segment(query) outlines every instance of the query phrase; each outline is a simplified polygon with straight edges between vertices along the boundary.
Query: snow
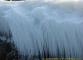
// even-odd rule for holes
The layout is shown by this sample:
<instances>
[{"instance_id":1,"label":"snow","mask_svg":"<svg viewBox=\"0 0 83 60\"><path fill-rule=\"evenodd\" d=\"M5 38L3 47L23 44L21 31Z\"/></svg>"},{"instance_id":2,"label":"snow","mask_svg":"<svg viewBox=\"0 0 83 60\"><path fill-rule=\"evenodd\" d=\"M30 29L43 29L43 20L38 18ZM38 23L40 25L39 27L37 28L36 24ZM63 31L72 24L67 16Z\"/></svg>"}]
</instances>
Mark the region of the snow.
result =
<instances>
[{"instance_id":1,"label":"snow","mask_svg":"<svg viewBox=\"0 0 83 60\"><path fill-rule=\"evenodd\" d=\"M57 51L59 48L59 53L60 53L62 58L64 57L63 54L64 50L65 52L66 58L72 57L73 58L83 58L82 56L83 56L82 50L83 46L83 15L83 2L81 1L74 1L58 2L55 1L53 2L46 1L48 2L42 1L24 1L26 2L16 3L16 2L12 4L8 3L9 4L2 3L4 4L0 4L0 31L5 33L9 34L9 30L10 30L15 46L17 47L20 53L24 55L28 55L28 57L32 57L34 55L38 56L39 52L43 58L44 52L47 54L49 50L49 52L51 56L56 57L57 55Z\"/></svg>"}]
</instances>

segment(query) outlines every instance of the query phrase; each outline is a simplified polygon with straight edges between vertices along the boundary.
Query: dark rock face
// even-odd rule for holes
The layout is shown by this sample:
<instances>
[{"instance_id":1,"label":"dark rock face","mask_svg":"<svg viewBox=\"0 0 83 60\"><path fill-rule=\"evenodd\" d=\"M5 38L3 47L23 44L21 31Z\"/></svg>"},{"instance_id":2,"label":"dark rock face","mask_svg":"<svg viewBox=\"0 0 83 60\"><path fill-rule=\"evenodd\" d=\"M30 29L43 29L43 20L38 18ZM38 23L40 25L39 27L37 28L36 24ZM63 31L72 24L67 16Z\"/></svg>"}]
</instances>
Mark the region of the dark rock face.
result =
<instances>
[{"instance_id":1,"label":"dark rock face","mask_svg":"<svg viewBox=\"0 0 83 60\"><path fill-rule=\"evenodd\" d=\"M10 41L12 36L9 32L9 35L8 35L5 33L0 32L0 37L4 37L6 39L0 38L0 60L18 60L18 55L19 57L18 53L17 49L16 49L14 44L10 42L7 42L9 38Z\"/></svg>"},{"instance_id":2,"label":"dark rock face","mask_svg":"<svg viewBox=\"0 0 83 60\"><path fill-rule=\"evenodd\" d=\"M18 52L15 48L16 47L12 47L13 45L13 44L0 40L0 60L14 60L12 59L18 60L18 55L19 57Z\"/></svg>"},{"instance_id":3,"label":"dark rock face","mask_svg":"<svg viewBox=\"0 0 83 60\"><path fill-rule=\"evenodd\" d=\"M7 48L7 44L6 44L2 42L0 42L0 60L5 60L6 59L7 51L8 53Z\"/></svg>"},{"instance_id":4,"label":"dark rock face","mask_svg":"<svg viewBox=\"0 0 83 60\"><path fill-rule=\"evenodd\" d=\"M27 56L25 59L25 56L23 56L19 53L17 48L15 46L13 42L11 42L12 34L11 35L9 31L9 35L8 35L5 33L0 32L0 60L27 60ZM6 39L3 39L4 38Z\"/></svg>"},{"instance_id":5,"label":"dark rock face","mask_svg":"<svg viewBox=\"0 0 83 60\"><path fill-rule=\"evenodd\" d=\"M4 42L1 42L0 40L0 60L5 60L6 59L6 55L11 51L11 49L9 45L10 44L8 44Z\"/></svg>"}]
</instances>

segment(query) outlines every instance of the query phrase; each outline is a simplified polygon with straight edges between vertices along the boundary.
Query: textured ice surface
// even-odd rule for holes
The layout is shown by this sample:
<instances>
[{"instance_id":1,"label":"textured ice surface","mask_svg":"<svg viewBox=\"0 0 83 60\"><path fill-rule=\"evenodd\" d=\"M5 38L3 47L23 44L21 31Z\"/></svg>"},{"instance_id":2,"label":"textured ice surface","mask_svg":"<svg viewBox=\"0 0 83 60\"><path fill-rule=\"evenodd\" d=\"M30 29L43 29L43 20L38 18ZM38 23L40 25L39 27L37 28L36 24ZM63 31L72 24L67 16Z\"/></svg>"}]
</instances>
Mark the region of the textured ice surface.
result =
<instances>
[{"instance_id":1,"label":"textured ice surface","mask_svg":"<svg viewBox=\"0 0 83 60\"><path fill-rule=\"evenodd\" d=\"M81 1L76 2L78 1L60 2L54 2L32 1L28 1L18 4L16 3L11 5L6 4L6 6L3 2L3 4L0 4L0 31L3 32L7 32L5 33L9 34L9 30L10 30L16 47L17 47L20 53L24 55L29 55L29 57L33 56L34 55L38 55L39 51L42 57L44 52L47 54L49 50L49 54L54 57L58 56L57 55L57 50L59 50L59 52L61 55L61 57L64 57L63 54L65 50L65 56L69 58L69 57L76 58L82 58L83 54L83 36L83 2Z\"/></svg>"}]
</instances>

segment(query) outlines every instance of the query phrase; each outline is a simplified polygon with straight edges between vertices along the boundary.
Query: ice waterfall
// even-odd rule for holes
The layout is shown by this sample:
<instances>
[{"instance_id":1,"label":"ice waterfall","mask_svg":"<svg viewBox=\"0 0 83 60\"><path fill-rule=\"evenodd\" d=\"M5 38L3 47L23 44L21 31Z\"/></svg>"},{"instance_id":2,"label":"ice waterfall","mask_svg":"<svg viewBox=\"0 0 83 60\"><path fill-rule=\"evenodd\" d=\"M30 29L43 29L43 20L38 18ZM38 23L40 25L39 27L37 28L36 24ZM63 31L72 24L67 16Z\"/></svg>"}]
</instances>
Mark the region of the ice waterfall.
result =
<instances>
[{"instance_id":1,"label":"ice waterfall","mask_svg":"<svg viewBox=\"0 0 83 60\"><path fill-rule=\"evenodd\" d=\"M32 57L34 55L38 56L39 54L43 57L45 53L46 57L47 57L48 53L51 57L60 57L63 58L65 54L66 59L67 58L71 58L69 57L76 58L82 58L83 54L83 36L83 2L72 1L68 2L51 2L35 1L27 1L25 2L19 3L13 2L13 4L7 3L9 4L2 3L4 4L0 4L0 32L4 32L2 33L9 35L11 32L12 36L12 39L11 39L14 43L16 47L17 47L19 52L23 55L28 55L28 57ZM59 53L59 56L58 55Z\"/></svg>"}]
</instances>

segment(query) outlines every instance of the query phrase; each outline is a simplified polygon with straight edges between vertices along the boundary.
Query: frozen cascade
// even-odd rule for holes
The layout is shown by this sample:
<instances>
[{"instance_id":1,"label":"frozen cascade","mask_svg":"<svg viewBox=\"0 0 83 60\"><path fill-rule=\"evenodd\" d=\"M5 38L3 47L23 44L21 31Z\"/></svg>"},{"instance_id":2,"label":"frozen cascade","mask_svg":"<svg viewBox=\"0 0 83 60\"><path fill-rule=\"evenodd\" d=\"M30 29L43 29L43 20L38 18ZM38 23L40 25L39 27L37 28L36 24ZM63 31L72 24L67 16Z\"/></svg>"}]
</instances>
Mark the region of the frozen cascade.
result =
<instances>
[{"instance_id":1,"label":"frozen cascade","mask_svg":"<svg viewBox=\"0 0 83 60\"><path fill-rule=\"evenodd\" d=\"M7 33L5 34L9 35L9 30L12 35L12 39L15 45L18 49L18 50L23 56L28 55L28 57L33 57L34 55L38 56L40 54L43 58L45 53L46 57L47 57L48 53L51 57L58 57L58 55L63 58L65 56L67 58L71 57L74 58L82 58L83 60L83 52L82 54L83 46L83 14L83 5L82 7L83 2L71 1L67 2L54 2L32 1L25 1L27 2L22 2L19 4L15 4L14 6L14 2L12 5L4 4L6 5L2 4L0 6L0 32Z\"/></svg>"}]
</instances>

